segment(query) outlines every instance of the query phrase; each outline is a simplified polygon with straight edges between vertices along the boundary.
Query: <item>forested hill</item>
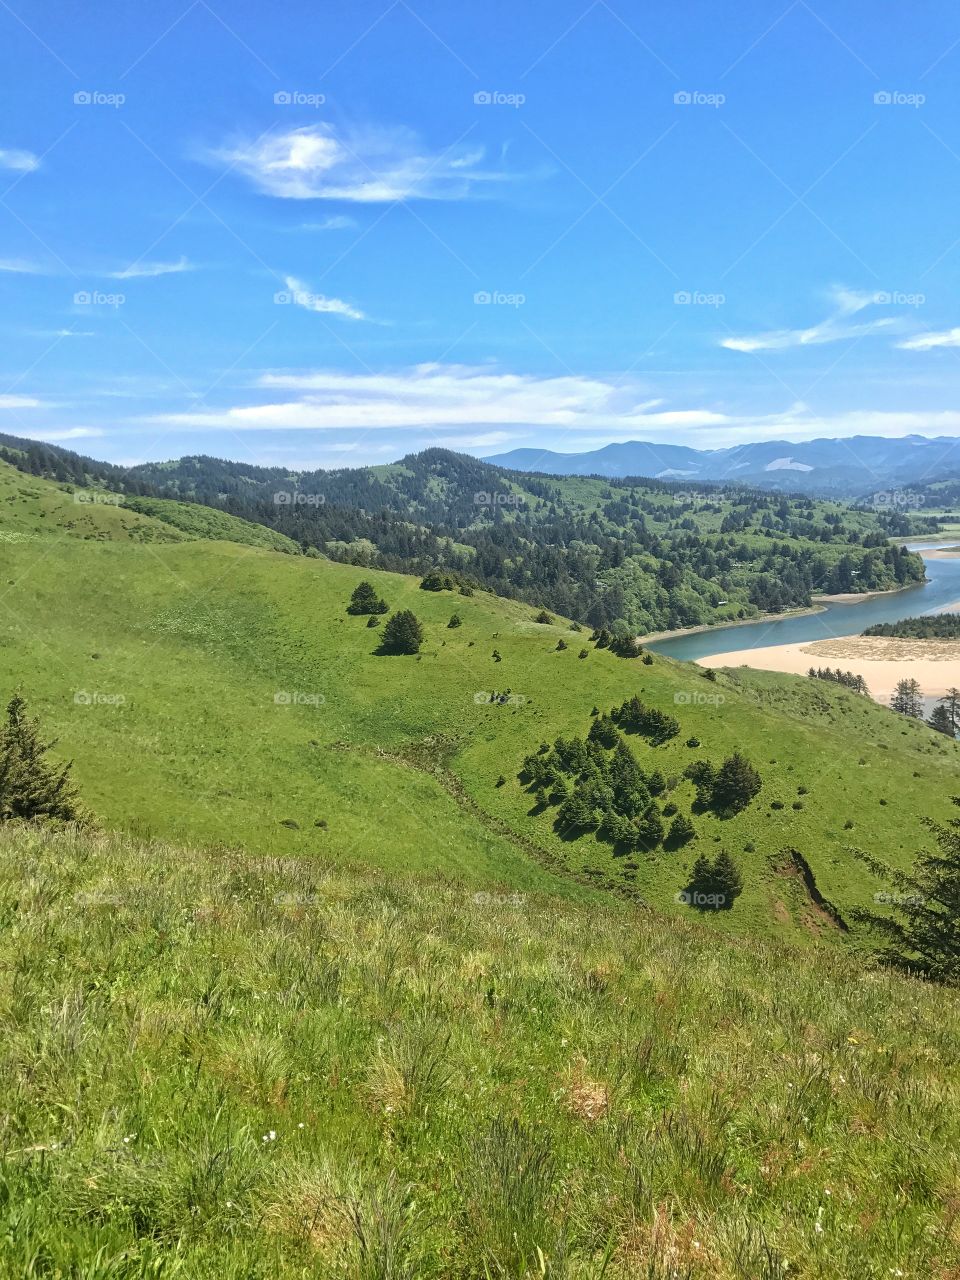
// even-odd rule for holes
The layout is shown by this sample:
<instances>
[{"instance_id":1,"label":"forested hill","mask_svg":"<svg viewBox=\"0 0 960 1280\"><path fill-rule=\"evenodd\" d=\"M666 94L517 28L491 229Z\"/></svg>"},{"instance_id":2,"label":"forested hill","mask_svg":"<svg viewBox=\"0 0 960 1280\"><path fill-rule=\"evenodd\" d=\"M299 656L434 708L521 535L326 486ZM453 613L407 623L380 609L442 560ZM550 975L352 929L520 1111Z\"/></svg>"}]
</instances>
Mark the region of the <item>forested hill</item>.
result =
<instances>
[{"instance_id":1,"label":"forested hill","mask_svg":"<svg viewBox=\"0 0 960 1280\"><path fill-rule=\"evenodd\" d=\"M124 494L131 507L141 498L169 497L201 503L256 522L295 540L304 551L359 565L419 573L439 564L485 589L549 608L588 624L641 632L748 618L761 613L809 605L813 594L890 589L923 579L922 561L888 540L907 531L902 515L854 511L840 504L749 489L702 486L695 491L678 484L646 479L541 476L504 470L468 456L434 448L386 466L297 473L199 456L123 469L47 445L0 436L0 456L22 470L82 486L96 486Z\"/></svg>"}]
</instances>

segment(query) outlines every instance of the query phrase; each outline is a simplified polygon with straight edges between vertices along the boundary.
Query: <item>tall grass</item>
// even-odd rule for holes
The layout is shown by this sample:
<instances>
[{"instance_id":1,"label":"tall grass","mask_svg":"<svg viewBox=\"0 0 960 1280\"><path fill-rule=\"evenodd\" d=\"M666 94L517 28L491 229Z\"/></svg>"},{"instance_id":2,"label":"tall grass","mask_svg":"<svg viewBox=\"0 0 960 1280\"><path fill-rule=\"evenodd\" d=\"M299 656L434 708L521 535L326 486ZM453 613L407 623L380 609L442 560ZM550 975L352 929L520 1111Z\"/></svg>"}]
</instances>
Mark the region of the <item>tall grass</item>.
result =
<instances>
[{"instance_id":1,"label":"tall grass","mask_svg":"<svg viewBox=\"0 0 960 1280\"><path fill-rule=\"evenodd\" d=\"M470 886L221 851L208 853L98 834L11 829L0 832L0 1276L258 1280L292 1277L625 1280L946 1277L958 1275L960 1001L956 994L865 968L841 954L813 956L765 944L722 940L697 925L513 894L476 895Z\"/></svg>"}]
</instances>

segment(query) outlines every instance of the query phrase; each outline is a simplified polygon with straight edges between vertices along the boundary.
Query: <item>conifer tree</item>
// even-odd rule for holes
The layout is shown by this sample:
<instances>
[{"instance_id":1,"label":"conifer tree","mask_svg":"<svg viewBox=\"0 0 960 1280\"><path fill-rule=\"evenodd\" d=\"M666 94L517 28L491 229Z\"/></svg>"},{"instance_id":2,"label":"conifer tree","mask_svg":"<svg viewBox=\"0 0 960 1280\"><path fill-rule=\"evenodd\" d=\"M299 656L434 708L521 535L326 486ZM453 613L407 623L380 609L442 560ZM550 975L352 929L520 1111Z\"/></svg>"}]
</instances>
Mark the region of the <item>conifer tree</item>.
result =
<instances>
[{"instance_id":1,"label":"conifer tree","mask_svg":"<svg viewBox=\"0 0 960 1280\"><path fill-rule=\"evenodd\" d=\"M350 602L347 607L347 612L353 615L376 614L386 613L388 607L387 603L378 596L372 584L365 580L359 583L352 594Z\"/></svg>"},{"instance_id":2,"label":"conifer tree","mask_svg":"<svg viewBox=\"0 0 960 1280\"><path fill-rule=\"evenodd\" d=\"M414 654L418 653L424 637L422 625L411 610L401 610L391 616L384 627L382 643L382 650L389 653L402 654Z\"/></svg>"},{"instance_id":3,"label":"conifer tree","mask_svg":"<svg viewBox=\"0 0 960 1280\"><path fill-rule=\"evenodd\" d=\"M891 709L911 718L922 719L924 708L922 692L918 681L914 679L904 678L897 683L894 693L891 698Z\"/></svg>"},{"instance_id":4,"label":"conifer tree","mask_svg":"<svg viewBox=\"0 0 960 1280\"><path fill-rule=\"evenodd\" d=\"M877 875L892 883L896 891L876 895L876 900L892 907L892 915L883 915L863 909L855 910L852 915L886 940L883 958L894 966L952 986L960 985L960 819L950 819L946 825L924 818L923 823L933 834L937 846L936 851L920 851L910 872L900 872L861 850L851 851ZM960 797L953 797L953 803L960 806Z\"/></svg>"},{"instance_id":5,"label":"conifer tree","mask_svg":"<svg viewBox=\"0 0 960 1280\"><path fill-rule=\"evenodd\" d=\"M725 760L718 771L712 790L711 803L716 812L722 814L735 814L746 808L762 787L761 777L756 770L740 752L736 752Z\"/></svg>"},{"instance_id":6,"label":"conifer tree","mask_svg":"<svg viewBox=\"0 0 960 1280\"><path fill-rule=\"evenodd\" d=\"M32 720L27 717L25 700L17 693L8 704L5 723L0 732L0 820L46 818L74 821L81 817L78 796L69 775L71 764L55 766L43 758L55 743L41 741L38 717Z\"/></svg>"}]
</instances>

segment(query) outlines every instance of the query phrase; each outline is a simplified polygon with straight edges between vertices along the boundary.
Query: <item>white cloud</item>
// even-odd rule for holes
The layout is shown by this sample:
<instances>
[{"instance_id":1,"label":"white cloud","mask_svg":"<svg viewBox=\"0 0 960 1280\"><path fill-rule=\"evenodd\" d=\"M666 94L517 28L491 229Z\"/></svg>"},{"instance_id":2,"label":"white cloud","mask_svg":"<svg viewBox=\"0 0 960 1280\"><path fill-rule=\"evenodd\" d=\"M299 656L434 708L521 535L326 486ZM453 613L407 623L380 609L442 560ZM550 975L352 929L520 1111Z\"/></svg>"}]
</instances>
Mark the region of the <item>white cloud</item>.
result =
<instances>
[{"instance_id":1,"label":"white cloud","mask_svg":"<svg viewBox=\"0 0 960 1280\"><path fill-rule=\"evenodd\" d=\"M945 348L960 347L960 328L954 328L946 331L924 333L897 343L897 347L904 350L914 350L923 351L938 348Z\"/></svg>"},{"instance_id":2,"label":"white cloud","mask_svg":"<svg viewBox=\"0 0 960 1280\"><path fill-rule=\"evenodd\" d=\"M263 392L293 392L293 396L261 403L169 415L158 420L180 426L255 430L276 429L365 429L465 427L471 430L525 425L558 428L590 428L629 427L646 432L661 427L702 427L730 422L726 415L699 408L655 410L663 402L641 398L637 388L580 376L544 377L497 372L486 367L425 364L390 373L358 374L330 371L264 374L257 384Z\"/></svg>"},{"instance_id":3,"label":"white cloud","mask_svg":"<svg viewBox=\"0 0 960 1280\"><path fill-rule=\"evenodd\" d=\"M494 450L522 440L563 452L575 452L609 443L635 440L686 444L709 448L762 440L801 441L869 435L893 438L913 434L960 438L960 409L923 410L856 409L822 413L799 401L774 412L750 413L647 398L642 382L573 375L550 377L509 373L490 366L424 364L381 373L354 373L330 370L269 372L262 374L242 403L151 416L143 420L189 430L278 431L284 430L365 432L383 430L428 432L449 448ZM328 448L352 453L353 441ZM371 453L377 447L365 441L356 452Z\"/></svg>"},{"instance_id":4,"label":"white cloud","mask_svg":"<svg viewBox=\"0 0 960 1280\"><path fill-rule=\"evenodd\" d=\"M0 394L0 410L12 410L41 408L45 407L45 403L41 400L34 397L9 394Z\"/></svg>"},{"instance_id":5,"label":"white cloud","mask_svg":"<svg viewBox=\"0 0 960 1280\"><path fill-rule=\"evenodd\" d=\"M100 437L104 434L101 429L89 427L75 427L70 429L45 431L39 430L24 431L20 433L24 438L34 440L46 442L61 442L73 440Z\"/></svg>"},{"instance_id":6,"label":"white cloud","mask_svg":"<svg viewBox=\"0 0 960 1280\"><path fill-rule=\"evenodd\" d=\"M352 229L358 225L354 218L344 215L334 215L315 222L301 223L296 229L307 232L321 232Z\"/></svg>"},{"instance_id":7,"label":"white cloud","mask_svg":"<svg viewBox=\"0 0 960 1280\"><path fill-rule=\"evenodd\" d=\"M789 349L862 337L896 326L899 322L897 317L885 317L853 324L847 323L848 319L867 308L883 301L883 294L851 290L842 286L836 286L829 292L835 307L833 313L818 324L802 329L788 329L763 332L755 335L733 336L721 339L720 345L726 349L748 353Z\"/></svg>"},{"instance_id":8,"label":"white cloud","mask_svg":"<svg viewBox=\"0 0 960 1280\"><path fill-rule=\"evenodd\" d=\"M194 265L189 262L185 256L181 256L176 262L155 262L137 261L122 270L108 273L110 278L121 280L139 278L150 278L170 274L175 274L195 270Z\"/></svg>"},{"instance_id":9,"label":"white cloud","mask_svg":"<svg viewBox=\"0 0 960 1280\"><path fill-rule=\"evenodd\" d=\"M433 154L407 129L367 129L340 136L331 124L321 123L252 140L241 140L207 153L206 159L235 168L249 179L260 192L281 198L342 200L363 203L378 203L409 199L457 200L469 196L479 184L505 180L505 174L478 168L485 154L482 149L467 151L456 147Z\"/></svg>"},{"instance_id":10,"label":"white cloud","mask_svg":"<svg viewBox=\"0 0 960 1280\"><path fill-rule=\"evenodd\" d=\"M340 299L321 294L312 293L307 285L293 276L285 276L284 281L289 299L294 304L314 312L339 315L356 320L364 320L369 319L363 311Z\"/></svg>"},{"instance_id":11,"label":"white cloud","mask_svg":"<svg viewBox=\"0 0 960 1280\"><path fill-rule=\"evenodd\" d=\"M27 274L36 275L45 274L44 270L38 265L30 261L23 259L0 259L0 272L4 272L16 274Z\"/></svg>"},{"instance_id":12,"label":"white cloud","mask_svg":"<svg viewBox=\"0 0 960 1280\"><path fill-rule=\"evenodd\" d=\"M40 166L40 159L30 151L17 149L0 149L0 168L21 172L33 172Z\"/></svg>"}]
</instances>

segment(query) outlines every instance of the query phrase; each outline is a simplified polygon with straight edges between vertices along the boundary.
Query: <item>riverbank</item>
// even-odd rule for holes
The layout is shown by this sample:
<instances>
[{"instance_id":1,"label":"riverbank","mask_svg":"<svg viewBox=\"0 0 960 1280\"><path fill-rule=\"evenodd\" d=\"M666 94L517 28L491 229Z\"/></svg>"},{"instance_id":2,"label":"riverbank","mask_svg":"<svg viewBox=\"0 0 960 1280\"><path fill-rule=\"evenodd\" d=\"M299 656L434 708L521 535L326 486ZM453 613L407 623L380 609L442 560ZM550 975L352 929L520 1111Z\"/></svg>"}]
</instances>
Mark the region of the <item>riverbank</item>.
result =
<instances>
[{"instance_id":1,"label":"riverbank","mask_svg":"<svg viewBox=\"0 0 960 1280\"><path fill-rule=\"evenodd\" d=\"M789 619L815 615L824 611L829 604L841 604L865 602L873 599L890 597L911 588L899 587L886 590L859 593L821 594L812 596L813 604L808 607L771 612L733 621L721 621L689 627L656 632L636 637L640 644L651 644L680 637L725 630L735 627L779 622ZM942 554L932 552L940 558L948 558ZM960 546L956 550L960 555Z\"/></svg>"},{"instance_id":2,"label":"riverbank","mask_svg":"<svg viewBox=\"0 0 960 1280\"><path fill-rule=\"evenodd\" d=\"M903 679L917 679L924 696L931 698L941 697L949 687L960 687L960 641L853 636L826 639L720 653L696 659L699 665L712 668L741 666L804 676L811 667L837 667L863 677L873 698L880 702L888 702L898 682Z\"/></svg>"},{"instance_id":3,"label":"riverbank","mask_svg":"<svg viewBox=\"0 0 960 1280\"><path fill-rule=\"evenodd\" d=\"M824 606L815 606L758 615L753 617L731 621L725 621L651 633L636 638L640 644L650 644L679 637L688 636L710 632L724 631L736 627L774 622L786 619L813 615L824 611Z\"/></svg>"}]
</instances>

